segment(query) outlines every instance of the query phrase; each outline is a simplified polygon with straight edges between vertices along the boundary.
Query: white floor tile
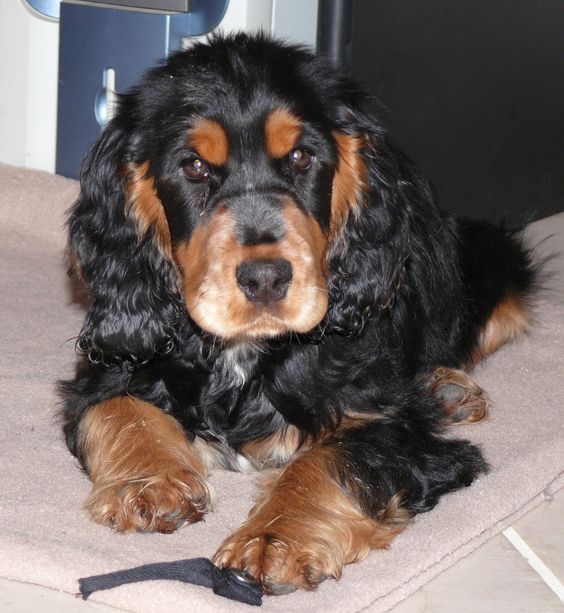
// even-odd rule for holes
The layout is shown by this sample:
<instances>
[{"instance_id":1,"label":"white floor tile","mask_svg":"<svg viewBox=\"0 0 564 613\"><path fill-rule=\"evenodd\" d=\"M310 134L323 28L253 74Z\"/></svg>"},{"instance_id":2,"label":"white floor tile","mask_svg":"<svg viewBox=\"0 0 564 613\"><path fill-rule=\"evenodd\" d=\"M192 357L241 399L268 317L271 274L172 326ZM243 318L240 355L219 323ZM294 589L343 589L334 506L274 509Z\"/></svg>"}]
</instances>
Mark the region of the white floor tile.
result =
<instances>
[{"instance_id":1,"label":"white floor tile","mask_svg":"<svg viewBox=\"0 0 564 613\"><path fill-rule=\"evenodd\" d=\"M520 537L533 549L536 554L550 569L559 580L564 584L564 489L561 489L551 501L546 502L517 522L513 527Z\"/></svg>"},{"instance_id":2,"label":"white floor tile","mask_svg":"<svg viewBox=\"0 0 564 613\"><path fill-rule=\"evenodd\" d=\"M499 535L424 586L415 594L393 609L393 613L563 613L564 606L527 562L502 535Z\"/></svg>"}]
</instances>

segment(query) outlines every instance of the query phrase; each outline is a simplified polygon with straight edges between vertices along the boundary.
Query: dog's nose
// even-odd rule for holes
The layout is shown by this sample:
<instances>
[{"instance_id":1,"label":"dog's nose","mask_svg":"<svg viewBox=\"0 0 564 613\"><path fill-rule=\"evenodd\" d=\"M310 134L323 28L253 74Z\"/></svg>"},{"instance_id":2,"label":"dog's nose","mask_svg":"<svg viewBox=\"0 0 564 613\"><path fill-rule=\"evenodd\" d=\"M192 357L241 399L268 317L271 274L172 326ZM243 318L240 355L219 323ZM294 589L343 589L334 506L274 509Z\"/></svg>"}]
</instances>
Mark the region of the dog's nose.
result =
<instances>
[{"instance_id":1,"label":"dog's nose","mask_svg":"<svg viewBox=\"0 0 564 613\"><path fill-rule=\"evenodd\" d=\"M285 259L280 258L274 259L251 260L246 261L239 265L236 272L237 281L238 285L246 296L250 301L267 303L282 300L286 295L292 276L292 268L290 262Z\"/></svg>"}]
</instances>

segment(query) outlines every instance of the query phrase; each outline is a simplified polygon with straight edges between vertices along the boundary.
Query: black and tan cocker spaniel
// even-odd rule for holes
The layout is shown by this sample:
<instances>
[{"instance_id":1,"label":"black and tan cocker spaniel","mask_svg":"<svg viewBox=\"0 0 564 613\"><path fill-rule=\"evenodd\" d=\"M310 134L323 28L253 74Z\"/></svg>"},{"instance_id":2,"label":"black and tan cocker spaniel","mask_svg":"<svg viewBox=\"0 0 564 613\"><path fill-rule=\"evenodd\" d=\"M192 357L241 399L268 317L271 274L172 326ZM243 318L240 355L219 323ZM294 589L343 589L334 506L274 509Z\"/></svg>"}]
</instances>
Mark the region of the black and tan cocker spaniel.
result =
<instances>
[{"instance_id":1,"label":"black and tan cocker spaniel","mask_svg":"<svg viewBox=\"0 0 564 613\"><path fill-rule=\"evenodd\" d=\"M527 329L535 268L517 235L485 223L458 218L437 209L428 183L390 141L383 127L367 110L367 97L356 83L304 49L259 36L221 36L172 56L120 99L118 112L83 162L80 194L69 219L70 247L76 270L90 289L91 304L77 345L85 355L75 381L66 383L65 432L69 449L76 455L94 484L86 505L94 520L122 531L169 531L202 518L210 507L209 471L214 467L273 470L245 524L225 539L214 559L217 564L241 569L271 593L314 588L326 577L338 578L344 565L365 557L371 548L386 547L415 514L431 510L443 494L471 484L487 467L480 451L467 441L442 437L447 424L478 421L486 414L488 398L466 373L475 363Z\"/></svg>"}]
</instances>

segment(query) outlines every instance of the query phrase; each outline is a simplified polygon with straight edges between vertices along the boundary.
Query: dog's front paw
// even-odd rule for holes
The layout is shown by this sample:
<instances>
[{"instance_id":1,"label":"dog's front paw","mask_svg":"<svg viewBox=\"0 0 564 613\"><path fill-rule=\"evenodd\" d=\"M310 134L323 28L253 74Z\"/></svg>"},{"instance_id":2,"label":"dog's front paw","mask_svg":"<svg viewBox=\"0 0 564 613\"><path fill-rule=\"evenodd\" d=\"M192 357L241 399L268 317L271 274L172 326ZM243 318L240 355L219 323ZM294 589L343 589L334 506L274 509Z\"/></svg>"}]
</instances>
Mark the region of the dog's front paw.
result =
<instances>
[{"instance_id":1,"label":"dog's front paw","mask_svg":"<svg viewBox=\"0 0 564 613\"><path fill-rule=\"evenodd\" d=\"M359 498L352 482L348 492L333 478L339 466L343 466L340 456L340 447L316 447L288 465L268 484L246 522L222 543L214 558L216 565L236 569L260 583L267 594L283 594L298 589L313 590L326 578L340 578L344 565L363 559L372 548L386 548L391 541L409 522L411 514L402 508L399 496L392 497L373 518L359 510Z\"/></svg>"},{"instance_id":2,"label":"dog's front paw","mask_svg":"<svg viewBox=\"0 0 564 613\"><path fill-rule=\"evenodd\" d=\"M327 577L339 578L345 562L342 549L338 543L331 543L322 539L309 539L307 533L298 526L293 530L284 519L264 525L259 521L252 519L224 541L214 558L215 563L219 566L239 569L260 583L266 593L278 595L288 593L298 589L313 590Z\"/></svg>"},{"instance_id":3,"label":"dog's front paw","mask_svg":"<svg viewBox=\"0 0 564 613\"><path fill-rule=\"evenodd\" d=\"M193 471L186 468L176 467L158 474L150 475L128 480L95 483L85 505L96 522L112 527L119 532L144 531L168 533L172 532L185 523L193 523L201 520L208 509L210 500L210 493L207 485L203 479Z\"/></svg>"}]
</instances>

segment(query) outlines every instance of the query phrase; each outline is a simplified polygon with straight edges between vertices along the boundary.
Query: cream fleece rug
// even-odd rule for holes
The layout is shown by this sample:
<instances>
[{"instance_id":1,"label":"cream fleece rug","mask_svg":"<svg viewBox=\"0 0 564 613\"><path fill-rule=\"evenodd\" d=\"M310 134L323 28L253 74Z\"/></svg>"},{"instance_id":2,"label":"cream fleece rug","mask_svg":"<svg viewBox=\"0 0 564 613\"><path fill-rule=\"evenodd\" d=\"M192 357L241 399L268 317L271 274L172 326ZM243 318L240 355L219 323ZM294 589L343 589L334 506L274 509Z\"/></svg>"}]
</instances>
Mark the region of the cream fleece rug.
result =
<instances>
[{"instance_id":1,"label":"cream fleece rug","mask_svg":"<svg viewBox=\"0 0 564 613\"><path fill-rule=\"evenodd\" d=\"M77 578L153 562L212 555L224 537L244 520L255 490L253 477L217 471L211 479L217 495L215 509L203 522L170 535L152 534L118 535L91 522L81 507L90 485L66 449L57 420L56 379L73 373L74 341L84 314L71 300L63 258L63 215L78 191L76 182L47 174L0 165L0 576L76 593ZM264 598L263 611L347 612L385 611L524 514L564 484L564 254L550 264L555 273L550 282L553 288L538 300L538 323L527 339L499 351L475 372L476 381L490 392L494 407L490 419L477 425L453 427L453 434L480 444L493 470L470 488L444 497L434 511L418 517L387 551L375 551L363 562L347 567L340 582L326 581L317 592ZM172 582L146 582L95 594L92 599L132 611L166 612L184 610L204 612L257 610L215 596L211 590ZM533 224L528 233L533 242L552 234L539 248L543 252L564 251L564 213Z\"/></svg>"}]
</instances>

